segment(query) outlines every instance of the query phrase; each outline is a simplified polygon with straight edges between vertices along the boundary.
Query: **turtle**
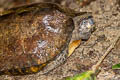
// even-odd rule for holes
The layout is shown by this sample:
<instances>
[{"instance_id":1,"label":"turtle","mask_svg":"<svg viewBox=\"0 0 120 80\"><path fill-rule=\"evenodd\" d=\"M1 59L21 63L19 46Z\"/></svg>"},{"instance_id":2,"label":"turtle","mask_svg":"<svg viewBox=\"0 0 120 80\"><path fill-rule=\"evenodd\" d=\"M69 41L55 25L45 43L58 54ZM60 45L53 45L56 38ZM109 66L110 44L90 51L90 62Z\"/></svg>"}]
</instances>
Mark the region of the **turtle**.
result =
<instances>
[{"instance_id":1,"label":"turtle","mask_svg":"<svg viewBox=\"0 0 120 80\"><path fill-rule=\"evenodd\" d=\"M46 74L58 67L64 63L65 63L66 59L70 57L70 56L74 51L81 43L81 41L88 40L90 36L94 31L95 30L95 26L93 18L91 12L78 12L60 5L55 3L35 3L33 4L25 5L13 8L7 10L2 12L0 16L0 75L7 75L16 76L21 75L34 74L39 72L39 74ZM75 28L75 24L77 25Z\"/></svg>"}]
</instances>

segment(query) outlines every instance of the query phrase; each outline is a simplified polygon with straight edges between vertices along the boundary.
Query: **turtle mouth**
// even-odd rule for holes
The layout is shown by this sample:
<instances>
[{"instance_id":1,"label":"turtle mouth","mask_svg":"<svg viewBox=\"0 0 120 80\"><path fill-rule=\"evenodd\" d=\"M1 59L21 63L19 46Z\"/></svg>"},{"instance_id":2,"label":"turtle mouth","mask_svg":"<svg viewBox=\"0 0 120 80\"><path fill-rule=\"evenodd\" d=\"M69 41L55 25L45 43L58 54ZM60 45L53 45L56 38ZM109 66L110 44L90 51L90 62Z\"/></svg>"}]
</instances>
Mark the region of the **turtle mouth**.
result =
<instances>
[{"instance_id":1,"label":"turtle mouth","mask_svg":"<svg viewBox=\"0 0 120 80\"><path fill-rule=\"evenodd\" d=\"M83 40L88 40L90 36L95 30L96 28L95 27L95 23L92 16L88 16L88 17L81 20L78 26L79 26L78 30L79 34L79 37Z\"/></svg>"}]
</instances>

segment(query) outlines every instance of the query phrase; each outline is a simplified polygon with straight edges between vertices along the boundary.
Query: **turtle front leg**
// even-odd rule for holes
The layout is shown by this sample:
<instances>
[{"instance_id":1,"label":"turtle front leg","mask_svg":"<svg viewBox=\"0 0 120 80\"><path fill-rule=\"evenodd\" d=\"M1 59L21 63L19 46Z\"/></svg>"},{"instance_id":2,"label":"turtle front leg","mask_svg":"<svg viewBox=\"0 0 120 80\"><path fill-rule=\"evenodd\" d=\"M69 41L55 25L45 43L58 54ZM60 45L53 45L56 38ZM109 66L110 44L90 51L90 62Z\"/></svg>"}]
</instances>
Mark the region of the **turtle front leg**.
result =
<instances>
[{"instance_id":1,"label":"turtle front leg","mask_svg":"<svg viewBox=\"0 0 120 80\"><path fill-rule=\"evenodd\" d=\"M39 72L40 76L42 74L46 74L53 70L54 69L58 67L66 61L68 57L68 48L65 49L65 50L60 53L60 54L56 56L56 58L45 66L43 70Z\"/></svg>"}]
</instances>

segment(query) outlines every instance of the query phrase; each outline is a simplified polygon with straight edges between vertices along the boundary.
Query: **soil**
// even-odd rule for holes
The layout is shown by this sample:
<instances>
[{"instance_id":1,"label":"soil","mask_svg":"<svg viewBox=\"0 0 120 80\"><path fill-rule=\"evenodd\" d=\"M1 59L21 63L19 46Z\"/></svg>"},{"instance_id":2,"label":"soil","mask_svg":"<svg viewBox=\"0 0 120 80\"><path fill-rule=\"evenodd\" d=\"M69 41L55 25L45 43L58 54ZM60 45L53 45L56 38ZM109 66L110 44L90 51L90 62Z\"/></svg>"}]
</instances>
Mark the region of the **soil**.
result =
<instances>
[{"instance_id":1,"label":"soil","mask_svg":"<svg viewBox=\"0 0 120 80\"><path fill-rule=\"evenodd\" d=\"M100 58L105 52L107 49L114 41L117 37L118 36L120 36L120 7L119 5L120 1L118 0L97 0L92 2L88 5L81 8L81 6L74 1L72 0L63 0L56 2L59 3L62 5L68 6L68 7L77 11L93 12L92 13L93 17L95 21L96 26L96 30L92 35L88 41L81 45L75 50L74 54L71 55L64 64L45 75L40 75L39 73L30 75L20 76L10 76L6 75L0 76L0 80L57 80L67 76L72 76L79 73L89 70ZM115 47L106 58L100 67L101 67L101 70L97 77L97 80L120 80L120 70L113 70L111 69L112 65L113 65L120 62L120 42L118 42L118 43ZM0 0L0 11L16 6L18 4L25 4L33 2L38 2L49 1L47 0L33 0L35 1L29 0L22 0L25 2L20 2L19 0L15 0L18 2L13 2L13 0ZM54 2L57 0L48 0Z\"/></svg>"}]
</instances>

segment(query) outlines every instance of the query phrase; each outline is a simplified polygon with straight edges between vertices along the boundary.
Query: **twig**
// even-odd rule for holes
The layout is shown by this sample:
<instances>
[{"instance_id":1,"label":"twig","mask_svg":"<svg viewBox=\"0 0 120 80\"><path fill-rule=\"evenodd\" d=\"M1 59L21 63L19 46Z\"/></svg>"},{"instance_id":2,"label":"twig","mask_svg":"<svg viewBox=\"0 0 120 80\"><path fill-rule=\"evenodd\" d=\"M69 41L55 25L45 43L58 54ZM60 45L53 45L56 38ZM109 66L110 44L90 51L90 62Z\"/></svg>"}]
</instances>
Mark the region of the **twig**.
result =
<instances>
[{"instance_id":1,"label":"twig","mask_svg":"<svg viewBox=\"0 0 120 80\"><path fill-rule=\"evenodd\" d=\"M92 68L92 69L95 73L96 71L99 67L100 65L106 57L114 47L118 41L120 37L117 37L113 44L109 47L105 53L100 59L97 63L98 64L93 65Z\"/></svg>"}]
</instances>

